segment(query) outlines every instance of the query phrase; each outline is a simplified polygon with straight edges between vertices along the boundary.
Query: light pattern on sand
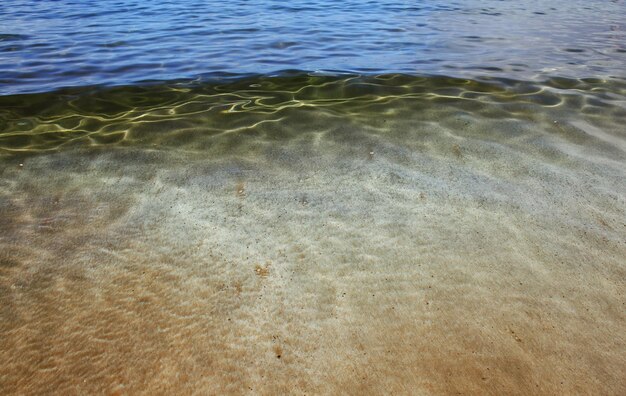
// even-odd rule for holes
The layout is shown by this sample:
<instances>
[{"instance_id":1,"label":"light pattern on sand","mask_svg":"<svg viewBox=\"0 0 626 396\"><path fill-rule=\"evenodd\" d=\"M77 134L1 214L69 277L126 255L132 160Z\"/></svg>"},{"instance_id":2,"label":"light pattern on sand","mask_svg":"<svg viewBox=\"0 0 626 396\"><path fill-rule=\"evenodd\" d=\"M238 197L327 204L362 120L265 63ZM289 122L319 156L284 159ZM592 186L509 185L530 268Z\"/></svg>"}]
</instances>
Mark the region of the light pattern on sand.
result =
<instances>
[{"instance_id":1,"label":"light pattern on sand","mask_svg":"<svg viewBox=\"0 0 626 396\"><path fill-rule=\"evenodd\" d=\"M111 394L242 394L404 394L409 393L546 394L625 393L626 319L626 182L624 81L550 79L543 84L502 80L482 81L390 75L377 77L317 77L261 78L218 85L176 84L85 92L79 90L33 96L1 97L0 176L0 389L10 393Z\"/></svg>"}]
</instances>

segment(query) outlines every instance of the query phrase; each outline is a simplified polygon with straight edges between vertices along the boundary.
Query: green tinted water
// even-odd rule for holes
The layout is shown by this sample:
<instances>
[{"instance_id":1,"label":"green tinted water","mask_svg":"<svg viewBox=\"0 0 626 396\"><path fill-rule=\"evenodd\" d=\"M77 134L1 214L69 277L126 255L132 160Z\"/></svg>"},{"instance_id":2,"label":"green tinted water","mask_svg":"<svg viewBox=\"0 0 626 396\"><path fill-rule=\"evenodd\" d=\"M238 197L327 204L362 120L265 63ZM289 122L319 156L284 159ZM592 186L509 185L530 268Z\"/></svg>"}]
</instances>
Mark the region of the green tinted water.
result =
<instances>
[{"instance_id":1,"label":"green tinted water","mask_svg":"<svg viewBox=\"0 0 626 396\"><path fill-rule=\"evenodd\" d=\"M111 88L80 88L50 93L6 96L0 97L0 146L6 153L46 151L79 146L107 146L158 145L159 149L174 147L203 149L221 140L240 139L243 135L276 140L300 137L309 129L318 131L330 129L345 122L373 122L381 132L389 133L389 125L384 126L381 121L402 122L410 119L422 122L448 122L449 115L501 119L517 118L527 120L546 118L564 119L572 115L581 115L601 124L621 123L623 116L623 100L626 84L621 79L553 79L538 83L498 79L468 80L443 77L416 77L403 75L357 76L337 77L297 75L286 77L264 77L200 84L191 82ZM398 134L409 133L401 129L390 132Z\"/></svg>"}]
</instances>

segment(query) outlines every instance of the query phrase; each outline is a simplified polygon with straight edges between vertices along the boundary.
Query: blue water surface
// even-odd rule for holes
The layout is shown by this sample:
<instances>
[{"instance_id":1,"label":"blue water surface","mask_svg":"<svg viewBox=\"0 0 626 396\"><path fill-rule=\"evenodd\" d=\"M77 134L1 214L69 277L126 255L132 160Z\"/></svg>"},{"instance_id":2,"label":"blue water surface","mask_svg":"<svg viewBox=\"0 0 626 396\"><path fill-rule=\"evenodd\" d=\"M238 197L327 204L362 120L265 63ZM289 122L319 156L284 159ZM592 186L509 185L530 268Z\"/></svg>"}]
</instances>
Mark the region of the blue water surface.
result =
<instances>
[{"instance_id":1,"label":"blue water surface","mask_svg":"<svg viewBox=\"0 0 626 396\"><path fill-rule=\"evenodd\" d=\"M72 0L50 1L3 0L0 4L0 94L43 92L69 86L134 84L142 81L186 79L225 75L270 74L288 70L335 74L342 73L374 74L378 73L437 74L468 76L492 75L531 80L546 76L585 77L623 76L626 62L626 7L623 0L607 1L559 0L544 2L533 1L459 0L455 1L323 0L138 1L132 0L89 2Z\"/></svg>"}]
</instances>

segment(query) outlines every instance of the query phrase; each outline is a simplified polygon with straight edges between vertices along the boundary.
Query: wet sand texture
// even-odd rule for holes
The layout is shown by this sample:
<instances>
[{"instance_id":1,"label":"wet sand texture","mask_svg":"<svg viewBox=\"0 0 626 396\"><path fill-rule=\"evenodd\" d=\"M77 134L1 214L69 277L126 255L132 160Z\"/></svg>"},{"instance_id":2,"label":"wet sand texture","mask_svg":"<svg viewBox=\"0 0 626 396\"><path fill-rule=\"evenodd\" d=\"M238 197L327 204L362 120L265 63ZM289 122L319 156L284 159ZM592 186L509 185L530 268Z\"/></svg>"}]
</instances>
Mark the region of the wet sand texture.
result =
<instances>
[{"instance_id":1,"label":"wet sand texture","mask_svg":"<svg viewBox=\"0 0 626 396\"><path fill-rule=\"evenodd\" d=\"M287 87L272 92L230 89L231 96L204 93L144 105L124 104L98 111L84 98L63 110L17 103L2 121L11 132L0 137L0 394L562 394L626 394L626 143L623 86L545 87L451 84L410 92L399 86L341 85L342 96L325 99L321 82L313 100Z\"/></svg>"}]
</instances>

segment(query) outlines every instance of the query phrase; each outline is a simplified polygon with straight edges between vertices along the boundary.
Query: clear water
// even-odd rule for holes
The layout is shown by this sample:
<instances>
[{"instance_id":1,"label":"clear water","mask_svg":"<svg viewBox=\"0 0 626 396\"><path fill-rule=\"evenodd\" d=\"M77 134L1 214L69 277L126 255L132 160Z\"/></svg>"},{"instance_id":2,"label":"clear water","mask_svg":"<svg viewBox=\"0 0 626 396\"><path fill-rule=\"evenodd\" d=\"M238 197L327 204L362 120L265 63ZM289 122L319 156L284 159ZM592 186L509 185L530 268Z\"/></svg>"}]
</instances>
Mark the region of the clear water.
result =
<instances>
[{"instance_id":1,"label":"clear water","mask_svg":"<svg viewBox=\"0 0 626 396\"><path fill-rule=\"evenodd\" d=\"M0 6L0 394L626 394L626 141L625 6L623 1L466 1L448 2L368 1L98 2L28 2L8 0Z\"/></svg>"}]
</instances>

